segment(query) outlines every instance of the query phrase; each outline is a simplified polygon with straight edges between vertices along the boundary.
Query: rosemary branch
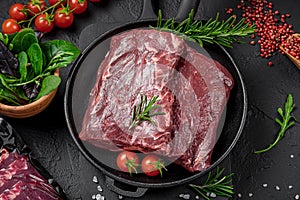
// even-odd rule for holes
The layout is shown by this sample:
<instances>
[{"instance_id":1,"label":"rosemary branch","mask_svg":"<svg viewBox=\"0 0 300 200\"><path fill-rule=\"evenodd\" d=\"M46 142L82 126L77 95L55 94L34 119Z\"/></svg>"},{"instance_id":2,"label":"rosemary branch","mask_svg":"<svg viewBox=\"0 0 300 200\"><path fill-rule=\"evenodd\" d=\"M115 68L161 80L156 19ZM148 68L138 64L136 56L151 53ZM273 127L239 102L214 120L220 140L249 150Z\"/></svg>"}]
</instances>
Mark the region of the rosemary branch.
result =
<instances>
[{"instance_id":1,"label":"rosemary branch","mask_svg":"<svg viewBox=\"0 0 300 200\"><path fill-rule=\"evenodd\" d=\"M217 196L228 197L232 197L233 193L234 195L232 181L231 177L233 176L233 173L221 177L225 169L224 168L220 169L221 168L217 167L216 173L213 177L212 172L209 172L208 176L204 184L203 185L199 185L189 184L190 188L191 187L206 200L210 200L210 196L207 195L209 194L214 194Z\"/></svg>"},{"instance_id":2,"label":"rosemary branch","mask_svg":"<svg viewBox=\"0 0 300 200\"><path fill-rule=\"evenodd\" d=\"M258 150L253 153L255 153L257 154L266 152L273 148L281 139L289 128L295 124L296 120L297 119L293 116L291 116L291 114L294 108L293 98L291 94L289 94L286 100L285 105L285 113L282 108L278 108L277 111L282 118L282 122L279 118L275 118L275 122L279 124L280 126L281 127L279 132L275 141L266 148L261 150Z\"/></svg>"},{"instance_id":3,"label":"rosemary branch","mask_svg":"<svg viewBox=\"0 0 300 200\"><path fill-rule=\"evenodd\" d=\"M194 9L189 13L189 17L177 25L173 17L163 22L161 9L158 13L158 18L156 27L149 26L158 30L171 32L185 39L197 42L202 47L204 43L213 44L218 44L227 47L232 48L232 44L236 42L239 43L242 41L237 38L242 38L247 37L254 33L255 26L253 25L249 26L249 23L244 24L245 18L241 19L240 21L236 23L236 17L231 16L225 21L219 21L219 12L215 19L210 19L206 22L199 20L194 20Z\"/></svg>"},{"instance_id":4,"label":"rosemary branch","mask_svg":"<svg viewBox=\"0 0 300 200\"><path fill-rule=\"evenodd\" d=\"M166 113L162 112L152 112L155 110L159 108L159 106L158 105L154 105L158 99L158 96L153 96L148 103L147 96L145 95L140 94L140 103L136 106L135 104L134 106L132 116L132 121L130 126L129 129L131 129L137 125L141 124L143 121L147 121L153 123L151 124L156 124L155 121L154 121L150 118L157 115L163 115Z\"/></svg>"}]
</instances>

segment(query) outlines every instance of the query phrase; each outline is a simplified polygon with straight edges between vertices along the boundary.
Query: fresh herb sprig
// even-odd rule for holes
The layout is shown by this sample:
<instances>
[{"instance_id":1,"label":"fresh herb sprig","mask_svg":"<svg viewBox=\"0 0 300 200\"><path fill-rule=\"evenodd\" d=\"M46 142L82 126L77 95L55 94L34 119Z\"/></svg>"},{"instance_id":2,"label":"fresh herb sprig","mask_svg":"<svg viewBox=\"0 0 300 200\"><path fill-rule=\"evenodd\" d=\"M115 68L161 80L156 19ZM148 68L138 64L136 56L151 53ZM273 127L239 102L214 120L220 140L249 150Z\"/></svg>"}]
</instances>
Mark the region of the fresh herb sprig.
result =
<instances>
[{"instance_id":1,"label":"fresh herb sprig","mask_svg":"<svg viewBox=\"0 0 300 200\"><path fill-rule=\"evenodd\" d=\"M233 188L231 176L232 178L233 174L234 173L221 177L225 169L224 168L220 169L221 168L217 167L214 177L210 171L206 180L203 185L188 184L191 187L206 200L210 200L210 196L206 195L209 194L214 194L217 196L227 197L231 197L234 193Z\"/></svg>"},{"instance_id":2,"label":"fresh herb sprig","mask_svg":"<svg viewBox=\"0 0 300 200\"><path fill-rule=\"evenodd\" d=\"M204 22L200 20L194 20L194 9L189 13L189 17L180 23L178 25L173 17L163 22L161 9L158 13L158 19L156 27L151 27L163 31L168 31L176 34L183 38L199 43L200 47L204 45L204 43L213 44L218 44L227 47L232 48L232 44L236 42L240 43L242 41L237 38L242 38L247 37L254 33L255 26L253 25L250 26L248 23L244 24L245 18L241 19L237 24L236 21L236 17L232 16L225 21L219 21L219 15L218 13L215 19L209 19L208 21Z\"/></svg>"},{"instance_id":3,"label":"fresh herb sprig","mask_svg":"<svg viewBox=\"0 0 300 200\"><path fill-rule=\"evenodd\" d=\"M130 126L129 129L131 129L137 125L141 124L143 121L147 121L153 123L151 124L156 124L155 121L154 121L150 118L157 115L163 115L166 113L162 112L151 112L159 108L159 106L158 105L154 105L157 101L158 100L158 96L154 96L150 99L149 103L147 97L148 96L140 94L140 102L138 106L134 105L132 116L132 121Z\"/></svg>"},{"instance_id":4,"label":"fresh herb sprig","mask_svg":"<svg viewBox=\"0 0 300 200\"><path fill-rule=\"evenodd\" d=\"M278 119L280 118L275 118L275 122L279 124L280 126L281 127L279 132L275 141L266 148L261 150L258 150L253 153L255 153L257 154L266 152L273 148L273 147L277 145L277 144L281 139L289 128L295 124L296 120L297 119L293 116L291 114L294 108L293 98L291 94L289 94L286 100L285 105L285 110L284 112L282 108L278 108L277 111L282 118L282 120Z\"/></svg>"}]
</instances>

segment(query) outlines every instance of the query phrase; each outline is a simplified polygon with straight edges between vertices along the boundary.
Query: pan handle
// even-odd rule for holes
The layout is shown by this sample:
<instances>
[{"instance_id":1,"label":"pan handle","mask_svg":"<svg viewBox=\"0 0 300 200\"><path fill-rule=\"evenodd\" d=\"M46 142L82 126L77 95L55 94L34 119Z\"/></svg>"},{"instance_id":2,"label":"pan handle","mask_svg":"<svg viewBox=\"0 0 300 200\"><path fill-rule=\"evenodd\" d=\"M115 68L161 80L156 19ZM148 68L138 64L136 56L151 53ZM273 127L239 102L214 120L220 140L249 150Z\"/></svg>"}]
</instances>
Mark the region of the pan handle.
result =
<instances>
[{"instance_id":1,"label":"pan handle","mask_svg":"<svg viewBox=\"0 0 300 200\"><path fill-rule=\"evenodd\" d=\"M157 16L154 12L152 2L152 0L143 0L143 4L142 13L140 17L139 18L140 20L151 19L156 19L157 17Z\"/></svg>"},{"instance_id":2,"label":"pan handle","mask_svg":"<svg viewBox=\"0 0 300 200\"><path fill-rule=\"evenodd\" d=\"M200 1L201 0L181 0L176 17L175 18L176 21L178 22L182 21L188 17L188 15L193 8L195 12L197 11Z\"/></svg>"},{"instance_id":3,"label":"pan handle","mask_svg":"<svg viewBox=\"0 0 300 200\"><path fill-rule=\"evenodd\" d=\"M135 198L140 197L144 195L148 189L148 188L137 187L137 190L135 191L127 191L120 188L115 185L115 180L107 176L105 176L105 180L107 188L116 193L123 196Z\"/></svg>"}]
</instances>

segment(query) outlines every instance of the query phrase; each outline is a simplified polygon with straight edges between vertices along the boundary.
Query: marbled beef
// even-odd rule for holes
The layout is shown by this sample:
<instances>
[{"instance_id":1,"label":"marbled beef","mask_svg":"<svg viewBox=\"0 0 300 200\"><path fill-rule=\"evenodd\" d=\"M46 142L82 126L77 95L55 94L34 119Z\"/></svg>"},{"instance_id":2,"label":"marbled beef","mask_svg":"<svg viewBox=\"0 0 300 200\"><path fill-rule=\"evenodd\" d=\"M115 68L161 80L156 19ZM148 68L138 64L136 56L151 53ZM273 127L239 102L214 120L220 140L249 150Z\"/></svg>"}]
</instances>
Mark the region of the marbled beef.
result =
<instances>
[{"instance_id":1,"label":"marbled beef","mask_svg":"<svg viewBox=\"0 0 300 200\"><path fill-rule=\"evenodd\" d=\"M199 53L190 47L179 37L171 33L154 30L145 30L137 29L115 36L111 39L110 50L99 67L97 80L91 92L89 103L82 125L82 129L79 136L82 140L87 141L98 147L114 150L126 149L131 150L138 150L142 152L152 152L166 156L190 171L198 171L208 167L211 153L215 143L216 131L221 114L226 104L230 91L233 86L233 79L227 70L217 62ZM155 95L160 99L157 103L160 107L160 111L166 114L152 117L156 125L146 122L142 123L133 129L129 129L133 106L139 104L139 94L146 95L150 98Z\"/></svg>"},{"instance_id":2,"label":"marbled beef","mask_svg":"<svg viewBox=\"0 0 300 200\"><path fill-rule=\"evenodd\" d=\"M53 200L59 200L61 199L53 188L44 177L40 175L38 171L31 165L27 156L22 156L15 152L8 152L5 148L0 151L0 200L23 200L27 199L34 200L32 199Z\"/></svg>"}]
</instances>

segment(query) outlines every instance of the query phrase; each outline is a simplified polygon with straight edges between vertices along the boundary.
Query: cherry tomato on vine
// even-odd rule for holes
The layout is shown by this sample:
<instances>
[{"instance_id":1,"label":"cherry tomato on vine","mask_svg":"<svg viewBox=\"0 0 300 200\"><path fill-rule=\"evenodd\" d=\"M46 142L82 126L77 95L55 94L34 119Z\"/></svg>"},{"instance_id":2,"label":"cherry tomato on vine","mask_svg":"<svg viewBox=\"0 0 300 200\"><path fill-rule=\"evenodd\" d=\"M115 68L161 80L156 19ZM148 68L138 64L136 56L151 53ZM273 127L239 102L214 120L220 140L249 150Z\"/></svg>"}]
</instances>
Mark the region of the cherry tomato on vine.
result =
<instances>
[{"instance_id":1,"label":"cherry tomato on vine","mask_svg":"<svg viewBox=\"0 0 300 200\"><path fill-rule=\"evenodd\" d=\"M27 12L25 6L25 5L18 3L11 5L10 10L9 8L9 12L10 18L14 19L18 21L26 20L27 18Z\"/></svg>"},{"instance_id":2,"label":"cherry tomato on vine","mask_svg":"<svg viewBox=\"0 0 300 200\"><path fill-rule=\"evenodd\" d=\"M116 160L117 165L121 171L125 172L129 172L131 174L133 172L137 173L136 167L139 166L139 160L137 154L133 152L127 151L122 151L118 156Z\"/></svg>"},{"instance_id":3,"label":"cherry tomato on vine","mask_svg":"<svg viewBox=\"0 0 300 200\"><path fill-rule=\"evenodd\" d=\"M85 11L86 11L88 4L87 0L69 0L69 5L71 10L73 10L73 13L76 14L80 14L84 12Z\"/></svg>"},{"instance_id":4,"label":"cherry tomato on vine","mask_svg":"<svg viewBox=\"0 0 300 200\"><path fill-rule=\"evenodd\" d=\"M35 26L37 30L41 32L46 33L50 32L54 27L54 25L53 16L52 16L47 13L43 13L45 14L41 14L36 17L35 22Z\"/></svg>"},{"instance_id":5,"label":"cherry tomato on vine","mask_svg":"<svg viewBox=\"0 0 300 200\"><path fill-rule=\"evenodd\" d=\"M63 8L58 8L55 12L54 17L54 21L55 25L61 28L66 28L72 25L72 24L74 20L74 16L73 14L68 7L61 7Z\"/></svg>"},{"instance_id":6,"label":"cherry tomato on vine","mask_svg":"<svg viewBox=\"0 0 300 200\"><path fill-rule=\"evenodd\" d=\"M30 0L27 5L28 11L28 12L31 16L35 16L34 15L39 13L47 8L46 2L43 0Z\"/></svg>"},{"instance_id":7,"label":"cherry tomato on vine","mask_svg":"<svg viewBox=\"0 0 300 200\"><path fill-rule=\"evenodd\" d=\"M144 173L148 176L157 176L159 173L162 177L162 170L164 169L166 172L167 170L164 165L163 161L161 159L154 155L148 155L143 158L141 165L143 173Z\"/></svg>"},{"instance_id":8,"label":"cherry tomato on vine","mask_svg":"<svg viewBox=\"0 0 300 200\"><path fill-rule=\"evenodd\" d=\"M3 22L2 27L2 32L5 34L12 34L18 32L20 29L20 27L15 19L7 19Z\"/></svg>"},{"instance_id":9,"label":"cherry tomato on vine","mask_svg":"<svg viewBox=\"0 0 300 200\"><path fill-rule=\"evenodd\" d=\"M62 0L48 0L48 1L51 6L56 4L57 3L61 1ZM59 6L55 6L58 8L62 6L62 5L66 5L67 0L63 0L60 4L57 5Z\"/></svg>"}]
</instances>

